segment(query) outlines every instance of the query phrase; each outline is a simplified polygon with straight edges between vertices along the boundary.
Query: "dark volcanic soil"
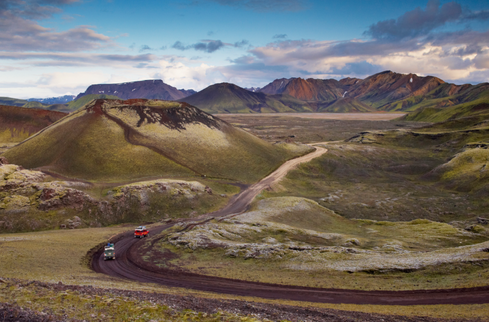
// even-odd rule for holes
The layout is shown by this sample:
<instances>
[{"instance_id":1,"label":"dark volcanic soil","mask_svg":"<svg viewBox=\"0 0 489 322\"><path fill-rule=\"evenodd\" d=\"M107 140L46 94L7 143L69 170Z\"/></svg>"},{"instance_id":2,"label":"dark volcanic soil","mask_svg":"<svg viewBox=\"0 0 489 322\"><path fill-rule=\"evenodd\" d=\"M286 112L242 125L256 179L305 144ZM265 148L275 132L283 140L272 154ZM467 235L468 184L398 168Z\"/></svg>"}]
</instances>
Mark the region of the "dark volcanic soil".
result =
<instances>
[{"instance_id":1,"label":"dark volcanic soil","mask_svg":"<svg viewBox=\"0 0 489 322\"><path fill-rule=\"evenodd\" d=\"M130 291L115 289L103 289L90 286L77 286L36 282L27 283L12 279L6 279L7 283L12 286L23 287L35 292L44 289L54 290L58 293L66 291L74 291L81 295L104 296L116 298L120 297L140 301L150 301L156 304L168 306L175 311L182 311L188 309L198 312L213 314L221 310L245 316L252 315L259 320L268 319L274 321L308 321L315 322L330 321L335 322L352 321L417 322L465 321L452 319L438 319L426 317L406 317L390 315L375 314L319 308L308 308L295 306L261 303L239 300L228 300L204 298L191 296L184 296L136 291ZM65 316L61 316L48 312L38 312L23 308L14 304L0 303L0 321L77 321Z\"/></svg>"}]
</instances>

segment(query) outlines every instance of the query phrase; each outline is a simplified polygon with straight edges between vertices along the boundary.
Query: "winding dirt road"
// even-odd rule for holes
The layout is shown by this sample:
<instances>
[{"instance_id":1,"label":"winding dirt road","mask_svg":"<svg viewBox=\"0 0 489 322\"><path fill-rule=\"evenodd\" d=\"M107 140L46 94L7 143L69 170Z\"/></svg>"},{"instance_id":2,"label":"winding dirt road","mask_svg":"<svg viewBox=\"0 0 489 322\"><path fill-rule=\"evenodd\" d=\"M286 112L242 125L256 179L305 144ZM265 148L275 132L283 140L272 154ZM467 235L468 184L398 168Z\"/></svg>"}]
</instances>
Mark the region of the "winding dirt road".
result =
<instances>
[{"instance_id":1,"label":"winding dirt road","mask_svg":"<svg viewBox=\"0 0 489 322\"><path fill-rule=\"evenodd\" d=\"M489 286L476 288L437 290L400 291L367 291L332 289L324 289L260 283L194 274L171 269L163 269L142 261L140 248L144 240L134 239L132 230L118 237L116 241L117 253L117 260L104 262L102 251L95 253L92 262L92 267L94 271L116 277L174 287L178 287L225 294L266 298L325 303L377 304L382 305L421 305L444 304L476 304L489 303ZM230 200L227 206L216 212L202 216L198 219L203 220L240 213L246 210L254 198L265 188L277 182L285 176L287 172L302 162L307 162L327 152L323 147L317 147L316 151L300 158L289 160L271 174L259 182L249 187ZM174 225L167 224L150 229L151 235L156 235Z\"/></svg>"}]
</instances>

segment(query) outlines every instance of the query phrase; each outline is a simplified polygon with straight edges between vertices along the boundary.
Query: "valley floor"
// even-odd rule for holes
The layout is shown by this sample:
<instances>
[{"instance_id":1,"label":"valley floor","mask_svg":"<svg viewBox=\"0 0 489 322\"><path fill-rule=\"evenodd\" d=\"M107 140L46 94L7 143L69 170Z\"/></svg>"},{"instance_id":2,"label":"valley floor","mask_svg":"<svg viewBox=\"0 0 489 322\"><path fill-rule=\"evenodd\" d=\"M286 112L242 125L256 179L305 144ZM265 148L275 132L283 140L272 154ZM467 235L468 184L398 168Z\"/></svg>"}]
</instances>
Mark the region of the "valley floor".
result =
<instances>
[{"instance_id":1,"label":"valley floor","mask_svg":"<svg viewBox=\"0 0 489 322\"><path fill-rule=\"evenodd\" d=\"M416 129L424 124L400 122L308 119L280 116L230 115L226 120L269 141L308 142L339 141L326 144L327 153L293 170L280 182L272 183L259 194L247 213L222 220L215 220L202 225L177 225L175 230L141 241L151 245L141 257L153 265L202 274L269 283L364 290L457 288L487 285L489 274L487 212L489 201L484 193L484 176L471 191L453 189L457 181L445 182L426 175L430 170L457 169L453 164L471 137L446 139ZM95 273L88 268L91 247L95 249L115 235L133 228L133 224L106 228L74 229L0 235L0 314L40 321L50 316L59 320L86 319L90 320L241 321L437 321L489 321L489 304L395 306L339 304L317 304L238 297L132 282ZM215 183L219 195L206 196L211 204L223 204L238 188L226 190L223 183ZM477 147L478 154L468 156L477 167L477 174L487 152ZM154 261L158 251L169 255L162 262ZM473 138L486 138L478 132ZM359 132L364 133L350 141Z\"/></svg>"}]
</instances>

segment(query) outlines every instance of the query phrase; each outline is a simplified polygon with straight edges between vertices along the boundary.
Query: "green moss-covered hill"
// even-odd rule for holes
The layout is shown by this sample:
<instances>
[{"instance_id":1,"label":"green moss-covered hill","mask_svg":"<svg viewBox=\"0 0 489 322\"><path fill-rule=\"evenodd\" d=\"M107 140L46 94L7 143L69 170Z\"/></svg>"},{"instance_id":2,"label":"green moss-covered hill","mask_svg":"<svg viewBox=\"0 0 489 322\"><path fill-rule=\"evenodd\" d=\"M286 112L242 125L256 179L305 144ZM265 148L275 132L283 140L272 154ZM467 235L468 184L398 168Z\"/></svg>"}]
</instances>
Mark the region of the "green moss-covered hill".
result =
<instances>
[{"instance_id":1,"label":"green moss-covered hill","mask_svg":"<svg viewBox=\"0 0 489 322\"><path fill-rule=\"evenodd\" d=\"M22 165L26 168L35 168L49 171L70 177L96 181L114 181L159 176L170 177L207 176L249 182L257 181L280 165L281 163L297 154L283 145L273 145L262 140L188 104L168 101L139 99L123 101L119 100L97 99L34 135L19 145L7 151L4 155L11 163Z\"/></svg>"}]
</instances>

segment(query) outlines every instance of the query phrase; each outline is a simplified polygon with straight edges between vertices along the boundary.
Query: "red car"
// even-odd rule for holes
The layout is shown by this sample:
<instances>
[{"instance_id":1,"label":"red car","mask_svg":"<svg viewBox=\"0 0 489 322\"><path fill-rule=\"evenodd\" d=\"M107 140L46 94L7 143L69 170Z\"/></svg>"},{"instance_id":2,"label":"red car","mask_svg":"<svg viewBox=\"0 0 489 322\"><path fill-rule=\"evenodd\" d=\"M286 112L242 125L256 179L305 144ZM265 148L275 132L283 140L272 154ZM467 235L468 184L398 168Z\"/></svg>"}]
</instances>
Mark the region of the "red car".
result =
<instances>
[{"instance_id":1,"label":"red car","mask_svg":"<svg viewBox=\"0 0 489 322\"><path fill-rule=\"evenodd\" d=\"M142 238L147 237L149 232L146 228L145 226L140 226L136 228L134 232L134 237L137 238Z\"/></svg>"}]
</instances>

